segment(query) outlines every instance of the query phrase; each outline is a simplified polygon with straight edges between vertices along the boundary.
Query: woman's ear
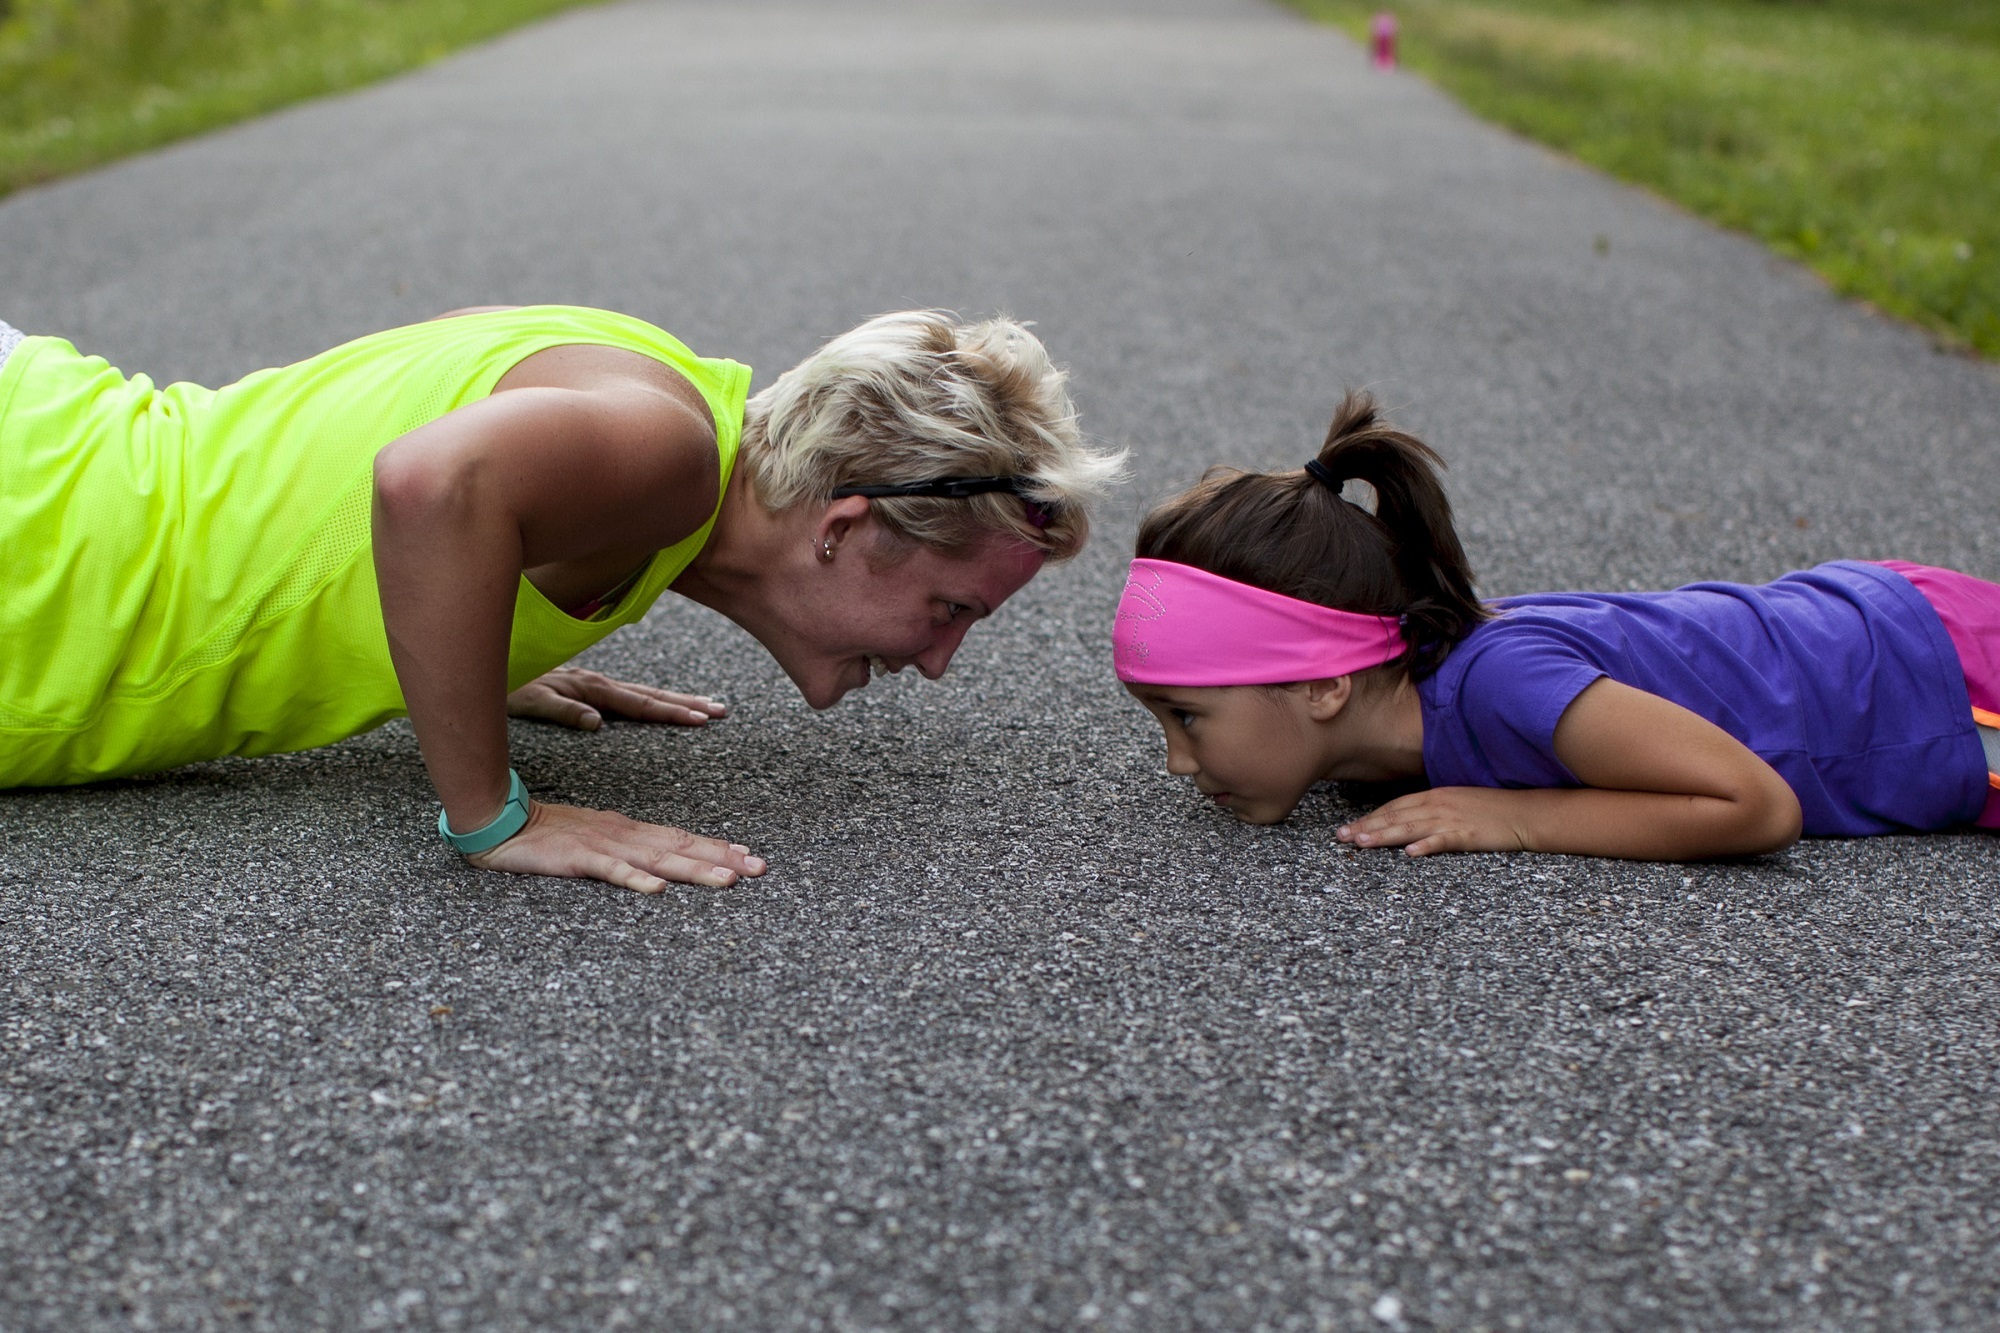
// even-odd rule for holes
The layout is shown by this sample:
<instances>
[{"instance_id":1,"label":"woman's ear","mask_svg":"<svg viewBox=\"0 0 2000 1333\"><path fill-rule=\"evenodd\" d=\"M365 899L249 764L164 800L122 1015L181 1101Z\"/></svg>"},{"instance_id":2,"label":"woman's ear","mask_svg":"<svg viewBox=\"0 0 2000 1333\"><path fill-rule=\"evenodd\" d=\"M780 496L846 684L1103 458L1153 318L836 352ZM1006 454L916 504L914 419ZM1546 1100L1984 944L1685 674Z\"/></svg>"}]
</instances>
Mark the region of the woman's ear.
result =
<instances>
[{"instance_id":1,"label":"woman's ear","mask_svg":"<svg viewBox=\"0 0 2000 1333\"><path fill-rule=\"evenodd\" d=\"M818 518L811 533L813 547L823 561L830 561L841 547L852 539L869 518L871 503L866 496L848 496L831 501Z\"/></svg>"},{"instance_id":2,"label":"woman's ear","mask_svg":"<svg viewBox=\"0 0 2000 1333\"><path fill-rule=\"evenodd\" d=\"M1305 702L1308 714L1315 722L1329 722L1347 707L1353 695L1353 678L1350 674L1336 677L1304 682Z\"/></svg>"}]
</instances>

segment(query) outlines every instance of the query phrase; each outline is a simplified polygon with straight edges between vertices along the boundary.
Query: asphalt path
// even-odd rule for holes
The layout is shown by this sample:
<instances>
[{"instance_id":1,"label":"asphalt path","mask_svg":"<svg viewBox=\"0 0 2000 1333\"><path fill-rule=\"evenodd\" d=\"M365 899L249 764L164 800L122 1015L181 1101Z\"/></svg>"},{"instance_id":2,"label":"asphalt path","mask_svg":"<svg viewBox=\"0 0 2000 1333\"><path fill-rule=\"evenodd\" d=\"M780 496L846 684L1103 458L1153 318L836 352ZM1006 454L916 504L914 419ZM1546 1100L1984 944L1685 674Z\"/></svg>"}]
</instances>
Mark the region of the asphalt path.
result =
<instances>
[{"instance_id":1,"label":"asphalt path","mask_svg":"<svg viewBox=\"0 0 2000 1333\"><path fill-rule=\"evenodd\" d=\"M594 665L729 697L734 715L704 732L515 728L516 761L536 791L734 836L772 861L760 883L645 899L600 887L474 873L446 852L406 726L294 758L223 762L94 789L0 795L0 1327L1276 1328L1984 1327L2000 1318L2000 841L1982 835L1811 842L1767 860L1690 867L1339 850L1329 835L1357 795L1327 789L1278 830L1241 828L1164 773L1158 735L1110 677L1106 633L1138 509L1218 460L1291 465L1315 445L1341 388L1370 385L1445 454L1485 591L1770 577L1820 558L1906 556L2000 579L2000 375L1848 303L1756 247L1478 122L1416 79L1373 72L1349 41L1253 2L635 3L575 12L382 86L300 108L0 203L0 319L69 337L128 370L215 383L370 330L471 303L561 300L626 309L771 376L831 334L883 309L930 304L1029 317L1067 365L1090 431L1134 450L1135 481L1084 558L1045 575L973 636L944 683L890 682L816 716L745 636L701 609L670 604L590 656Z\"/></svg>"}]
</instances>

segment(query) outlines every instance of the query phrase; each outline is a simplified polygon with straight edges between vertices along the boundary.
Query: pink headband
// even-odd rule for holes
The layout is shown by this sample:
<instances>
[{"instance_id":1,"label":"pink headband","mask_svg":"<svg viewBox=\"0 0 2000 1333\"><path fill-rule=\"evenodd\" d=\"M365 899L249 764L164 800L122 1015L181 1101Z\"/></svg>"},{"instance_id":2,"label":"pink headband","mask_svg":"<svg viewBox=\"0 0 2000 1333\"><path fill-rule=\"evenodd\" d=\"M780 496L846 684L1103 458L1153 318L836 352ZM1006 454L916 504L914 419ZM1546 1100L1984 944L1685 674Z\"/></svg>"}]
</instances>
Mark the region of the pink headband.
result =
<instances>
[{"instance_id":1,"label":"pink headband","mask_svg":"<svg viewBox=\"0 0 2000 1333\"><path fill-rule=\"evenodd\" d=\"M1397 619L1340 611L1236 582L1183 564L1147 559L1134 559L1114 625L1115 668L1119 679L1133 683L1198 687L1288 683L1347 675L1392 661L1406 651Z\"/></svg>"}]
</instances>

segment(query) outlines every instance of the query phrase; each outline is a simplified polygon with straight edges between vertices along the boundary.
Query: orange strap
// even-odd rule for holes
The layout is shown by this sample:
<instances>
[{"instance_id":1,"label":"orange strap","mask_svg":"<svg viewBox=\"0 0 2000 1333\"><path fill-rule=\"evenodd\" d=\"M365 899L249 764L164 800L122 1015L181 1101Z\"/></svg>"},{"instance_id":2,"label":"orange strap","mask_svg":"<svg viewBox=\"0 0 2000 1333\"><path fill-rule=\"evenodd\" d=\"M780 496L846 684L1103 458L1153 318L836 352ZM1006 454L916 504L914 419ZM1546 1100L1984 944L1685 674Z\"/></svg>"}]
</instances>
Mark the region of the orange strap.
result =
<instances>
[{"instance_id":1,"label":"orange strap","mask_svg":"<svg viewBox=\"0 0 2000 1333\"><path fill-rule=\"evenodd\" d=\"M1974 706L1972 712L1975 722L1979 725L2000 730L2000 715ZM2000 773L1989 772L1989 787L2000 791Z\"/></svg>"}]
</instances>

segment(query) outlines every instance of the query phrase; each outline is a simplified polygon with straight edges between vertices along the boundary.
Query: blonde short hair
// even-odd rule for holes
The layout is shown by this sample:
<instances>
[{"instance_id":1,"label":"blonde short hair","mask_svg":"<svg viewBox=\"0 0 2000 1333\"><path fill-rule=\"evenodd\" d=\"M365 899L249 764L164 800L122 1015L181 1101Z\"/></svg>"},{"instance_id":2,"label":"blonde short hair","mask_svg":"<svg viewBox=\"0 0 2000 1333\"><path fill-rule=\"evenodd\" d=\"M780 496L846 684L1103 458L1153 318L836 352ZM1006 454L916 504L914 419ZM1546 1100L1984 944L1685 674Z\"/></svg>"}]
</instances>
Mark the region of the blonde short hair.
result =
<instances>
[{"instance_id":1,"label":"blonde short hair","mask_svg":"<svg viewBox=\"0 0 2000 1333\"><path fill-rule=\"evenodd\" d=\"M1010 533L1059 561L1076 554L1088 540L1088 502L1123 475L1125 455L1085 447L1061 370L1025 325L1005 317L963 324L949 311L925 310L883 314L831 340L749 401L741 447L760 502L773 512L803 503L826 503L837 488L922 482L945 477L1018 476L1047 522L1037 527L1023 499L1002 491L965 498L897 497L872 499L873 513L890 532L941 551L963 552L988 532Z\"/></svg>"}]
</instances>

